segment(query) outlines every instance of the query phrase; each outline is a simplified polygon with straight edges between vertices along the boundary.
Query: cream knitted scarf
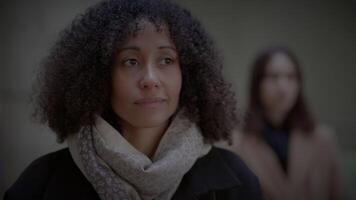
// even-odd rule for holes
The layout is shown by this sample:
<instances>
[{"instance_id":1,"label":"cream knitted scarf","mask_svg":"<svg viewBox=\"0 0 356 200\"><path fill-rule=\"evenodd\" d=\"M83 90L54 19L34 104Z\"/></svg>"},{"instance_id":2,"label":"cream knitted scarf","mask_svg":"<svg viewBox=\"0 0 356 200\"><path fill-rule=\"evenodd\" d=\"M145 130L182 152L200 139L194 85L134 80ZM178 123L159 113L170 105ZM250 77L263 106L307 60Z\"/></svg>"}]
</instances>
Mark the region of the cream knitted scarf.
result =
<instances>
[{"instance_id":1,"label":"cream knitted scarf","mask_svg":"<svg viewBox=\"0 0 356 200\"><path fill-rule=\"evenodd\" d=\"M115 129L103 119L98 116L94 126L90 128L84 128L78 133L68 138L67 142L72 156L76 164L92 185L102 200L126 199L129 200L166 200L171 199L178 187L183 177L193 165L198 158L208 153L212 146L204 143L203 138L198 127L190 121L180 112L175 116L160 142L152 160L136 149Z\"/></svg>"}]
</instances>

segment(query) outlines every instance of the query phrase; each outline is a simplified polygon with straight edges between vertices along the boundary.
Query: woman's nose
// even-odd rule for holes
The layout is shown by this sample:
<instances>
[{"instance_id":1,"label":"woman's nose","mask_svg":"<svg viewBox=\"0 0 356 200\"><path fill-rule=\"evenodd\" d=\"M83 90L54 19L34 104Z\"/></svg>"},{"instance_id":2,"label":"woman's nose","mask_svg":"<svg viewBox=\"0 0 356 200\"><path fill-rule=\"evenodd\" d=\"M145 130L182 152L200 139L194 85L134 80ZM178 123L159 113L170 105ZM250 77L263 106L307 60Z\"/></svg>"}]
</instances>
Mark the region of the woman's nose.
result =
<instances>
[{"instance_id":1,"label":"woman's nose","mask_svg":"<svg viewBox=\"0 0 356 200\"><path fill-rule=\"evenodd\" d=\"M158 75L158 73L154 66L148 66L144 68L144 71L142 77L139 82L139 85L140 89L148 89L159 88L161 85Z\"/></svg>"}]
</instances>

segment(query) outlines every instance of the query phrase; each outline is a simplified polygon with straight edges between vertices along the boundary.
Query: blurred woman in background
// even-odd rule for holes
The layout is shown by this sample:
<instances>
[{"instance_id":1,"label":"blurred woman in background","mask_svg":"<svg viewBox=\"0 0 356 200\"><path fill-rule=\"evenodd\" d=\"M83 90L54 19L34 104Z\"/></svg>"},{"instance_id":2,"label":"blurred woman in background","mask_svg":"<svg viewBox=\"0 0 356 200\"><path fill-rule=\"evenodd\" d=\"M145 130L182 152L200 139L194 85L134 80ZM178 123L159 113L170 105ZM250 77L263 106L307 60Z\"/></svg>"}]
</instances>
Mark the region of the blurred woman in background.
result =
<instances>
[{"instance_id":1,"label":"blurred woman in background","mask_svg":"<svg viewBox=\"0 0 356 200\"><path fill-rule=\"evenodd\" d=\"M232 149L239 154L259 178L266 199L281 200L291 199L308 200L345 199L343 190L335 141L331 130L324 126L317 124L313 118L307 105L303 93L303 80L300 66L296 57L288 48L276 47L263 51L257 58L253 64L249 94L249 103L246 118L246 122L241 133L237 134Z\"/></svg>"}]
</instances>

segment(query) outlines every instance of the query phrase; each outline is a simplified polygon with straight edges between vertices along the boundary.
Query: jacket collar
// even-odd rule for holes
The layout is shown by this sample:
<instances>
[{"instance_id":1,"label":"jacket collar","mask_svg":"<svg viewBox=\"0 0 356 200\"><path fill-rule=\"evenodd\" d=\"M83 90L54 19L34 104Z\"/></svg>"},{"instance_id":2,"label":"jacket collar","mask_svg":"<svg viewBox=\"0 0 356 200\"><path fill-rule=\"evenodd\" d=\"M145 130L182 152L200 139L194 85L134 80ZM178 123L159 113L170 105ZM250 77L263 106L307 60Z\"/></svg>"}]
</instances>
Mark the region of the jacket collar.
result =
<instances>
[{"instance_id":1,"label":"jacket collar","mask_svg":"<svg viewBox=\"0 0 356 200\"><path fill-rule=\"evenodd\" d=\"M180 186L177 192L177 196L183 195L178 193L184 193L184 197L192 197L188 199L197 199L197 196L211 192L217 190L222 190L231 188L243 185L240 180L226 162L216 147L213 147L210 152L206 155L197 160L193 167L190 170L184 177Z\"/></svg>"}]
</instances>

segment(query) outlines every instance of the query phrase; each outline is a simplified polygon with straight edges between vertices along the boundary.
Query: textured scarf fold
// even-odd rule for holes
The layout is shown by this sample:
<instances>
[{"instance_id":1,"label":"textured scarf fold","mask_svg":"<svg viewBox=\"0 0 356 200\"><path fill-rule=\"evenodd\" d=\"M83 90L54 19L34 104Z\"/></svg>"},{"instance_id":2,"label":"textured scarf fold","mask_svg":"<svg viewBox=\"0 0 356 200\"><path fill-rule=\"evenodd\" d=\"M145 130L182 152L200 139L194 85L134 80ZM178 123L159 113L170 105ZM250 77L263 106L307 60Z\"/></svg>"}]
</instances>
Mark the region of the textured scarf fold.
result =
<instances>
[{"instance_id":1,"label":"textured scarf fold","mask_svg":"<svg viewBox=\"0 0 356 200\"><path fill-rule=\"evenodd\" d=\"M167 130L164 134L157 148L152 160L136 149L115 129L103 119L98 116L94 126L90 128L84 128L78 133L68 138L67 142L72 156L76 164L92 185L102 200L115 199L145 200L148 199L166 200L171 199L178 187L184 175L192 167L196 160L209 152L211 145L204 143L203 138L198 127L184 116L180 111L174 118Z\"/></svg>"}]
</instances>

